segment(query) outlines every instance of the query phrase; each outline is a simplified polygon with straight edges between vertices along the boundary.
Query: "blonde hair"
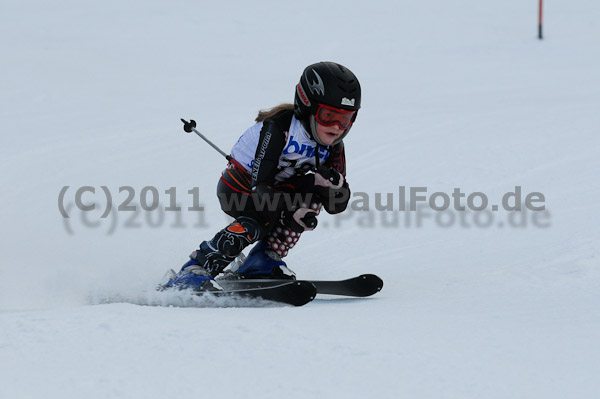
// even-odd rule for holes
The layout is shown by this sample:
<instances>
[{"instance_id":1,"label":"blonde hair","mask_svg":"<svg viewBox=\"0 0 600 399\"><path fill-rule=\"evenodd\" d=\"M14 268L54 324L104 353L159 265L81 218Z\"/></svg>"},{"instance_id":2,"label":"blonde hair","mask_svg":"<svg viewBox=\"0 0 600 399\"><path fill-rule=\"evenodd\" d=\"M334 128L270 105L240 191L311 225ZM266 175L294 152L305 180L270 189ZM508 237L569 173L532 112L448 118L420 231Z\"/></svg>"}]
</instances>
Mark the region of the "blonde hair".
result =
<instances>
[{"instance_id":1,"label":"blonde hair","mask_svg":"<svg viewBox=\"0 0 600 399\"><path fill-rule=\"evenodd\" d=\"M255 120L257 122L262 122L266 120L274 117L284 112L293 111L294 109L294 104L288 103L283 103L272 108L265 110L259 110L258 114Z\"/></svg>"}]
</instances>

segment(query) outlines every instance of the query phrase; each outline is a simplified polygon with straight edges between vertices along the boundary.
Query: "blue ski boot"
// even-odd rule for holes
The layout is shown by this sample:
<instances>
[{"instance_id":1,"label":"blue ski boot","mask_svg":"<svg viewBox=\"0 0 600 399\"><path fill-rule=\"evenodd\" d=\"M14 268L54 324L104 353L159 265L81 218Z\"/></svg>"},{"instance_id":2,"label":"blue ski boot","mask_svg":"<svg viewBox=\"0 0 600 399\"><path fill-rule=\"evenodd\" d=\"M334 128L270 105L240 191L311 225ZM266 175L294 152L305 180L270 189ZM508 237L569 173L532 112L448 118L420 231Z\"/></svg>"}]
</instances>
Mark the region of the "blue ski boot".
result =
<instances>
[{"instance_id":1,"label":"blue ski boot","mask_svg":"<svg viewBox=\"0 0 600 399\"><path fill-rule=\"evenodd\" d=\"M277 253L273 251L265 240L260 240L254 247L237 270L236 273L239 278L250 279L285 279L296 280L295 273L288 268L286 264Z\"/></svg>"},{"instance_id":2,"label":"blue ski boot","mask_svg":"<svg viewBox=\"0 0 600 399\"><path fill-rule=\"evenodd\" d=\"M194 251L190 256L190 260L183 265L179 273L165 284L165 288L188 289L192 289L200 291L216 291L223 289L214 279L212 271L217 271L221 269L231 262L231 259L220 254L215 250L211 248L207 242L202 242L199 250Z\"/></svg>"},{"instance_id":3,"label":"blue ski boot","mask_svg":"<svg viewBox=\"0 0 600 399\"><path fill-rule=\"evenodd\" d=\"M253 219L245 216L241 216L220 231L209 241L205 241L200 244L200 248L192 253L188 262L184 264L182 268L164 287L169 288L175 288L182 289L191 288L199 290L209 290L221 288L213 279L224 270L242 251L245 247L257 240L261 232L261 225Z\"/></svg>"}]
</instances>

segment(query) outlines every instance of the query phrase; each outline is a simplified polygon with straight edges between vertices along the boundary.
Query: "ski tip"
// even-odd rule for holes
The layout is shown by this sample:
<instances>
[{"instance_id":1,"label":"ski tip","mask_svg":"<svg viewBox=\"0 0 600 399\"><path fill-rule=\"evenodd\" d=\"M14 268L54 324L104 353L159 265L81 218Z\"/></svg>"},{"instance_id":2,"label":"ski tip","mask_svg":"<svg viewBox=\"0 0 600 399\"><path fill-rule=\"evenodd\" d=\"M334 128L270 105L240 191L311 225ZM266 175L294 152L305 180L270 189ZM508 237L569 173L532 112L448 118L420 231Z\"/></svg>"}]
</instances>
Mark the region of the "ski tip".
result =
<instances>
[{"instance_id":1,"label":"ski tip","mask_svg":"<svg viewBox=\"0 0 600 399\"><path fill-rule=\"evenodd\" d=\"M296 295L291 298L290 299L289 303L294 306L302 306L310 302L315 298L317 294L317 290L316 286L308 281L294 281L293 284L295 288Z\"/></svg>"},{"instance_id":2,"label":"ski tip","mask_svg":"<svg viewBox=\"0 0 600 399\"><path fill-rule=\"evenodd\" d=\"M383 287L383 280L379 276L372 274L364 274L357 277L363 281L363 286L365 289L361 296L370 296L376 293L381 291Z\"/></svg>"}]
</instances>

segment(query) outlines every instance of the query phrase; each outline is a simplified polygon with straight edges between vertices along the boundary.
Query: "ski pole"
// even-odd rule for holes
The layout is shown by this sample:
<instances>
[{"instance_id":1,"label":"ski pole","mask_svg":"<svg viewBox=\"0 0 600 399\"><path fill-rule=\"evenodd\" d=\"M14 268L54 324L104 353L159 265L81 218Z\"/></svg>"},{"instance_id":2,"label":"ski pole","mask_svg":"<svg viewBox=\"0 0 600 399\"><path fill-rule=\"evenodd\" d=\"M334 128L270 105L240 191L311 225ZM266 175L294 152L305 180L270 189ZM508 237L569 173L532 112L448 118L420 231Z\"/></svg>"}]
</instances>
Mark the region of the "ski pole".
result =
<instances>
[{"instance_id":1,"label":"ski pole","mask_svg":"<svg viewBox=\"0 0 600 399\"><path fill-rule=\"evenodd\" d=\"M543 26L543 0L539 0L539 4L538 25L538 37L541 41L543 38L543 34L542 30Z\"/></svg>"},{"instance_id":2,"label":"ski pole","mask_svg":"<svg viewBox=\"0 0 600 399\"><path fill-rule=\"evenodd\" d=\"M244 169L241 164L234 159L234 158L227 154L223 151L200 132L196 129L197 123L193 120L187 121L181 117L181 120L184 124L183 128L185 132L190 133L193 131L195 133L212 147L229 161L239 168Z\"/></svg>"}]
</instances>

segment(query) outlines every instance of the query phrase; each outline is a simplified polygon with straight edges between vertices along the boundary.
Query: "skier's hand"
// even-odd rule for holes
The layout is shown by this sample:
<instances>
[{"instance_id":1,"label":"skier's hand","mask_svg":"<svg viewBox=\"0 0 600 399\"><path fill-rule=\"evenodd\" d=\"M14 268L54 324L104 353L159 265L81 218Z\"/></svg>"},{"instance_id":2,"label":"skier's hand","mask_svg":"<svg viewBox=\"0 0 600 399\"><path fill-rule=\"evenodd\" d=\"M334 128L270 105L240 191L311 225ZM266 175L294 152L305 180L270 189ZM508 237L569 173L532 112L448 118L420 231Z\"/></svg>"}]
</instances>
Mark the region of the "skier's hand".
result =
<instances>
[{"instance_id":1,"label":"skier's hand","mask_svg":"<svg viewBox=\"0 0 600 399\"><path fill-rule=\"evenodd\" d=\"M299 233L306 231L310 231L315 229L318 222L316 216L317 216L317 212L309 208L302 207L295 210L285 211L282 212L282 220L284 225L289 227L293 231Z\"/></svg>"},{"instance_id":2,"label":"skier's hand","mask_svg":"<svg viewBox=\"0 0 600 399\"><path fill-rule=\"evenodd\" d=\"M320 198L326 211L331 214L339 213L345 210L350 197L350 191L348 183L342 174L335 169L322 166L316 171L314 178L314 191Z\"/></svg>"},{"instance_id":3,"label":"skier's hand","mask_svg":"<svg viewBox=\"0 0 600 399\"><path fill-rule=\"evenodd\" d=\"M319 194L324 194L325 198L329 196L331 191L336 191L342 188L344 184L345 180L342 174L333 168L329 168L322 166L315 172L315 187Z\"/></svg>"}]
</instances>

